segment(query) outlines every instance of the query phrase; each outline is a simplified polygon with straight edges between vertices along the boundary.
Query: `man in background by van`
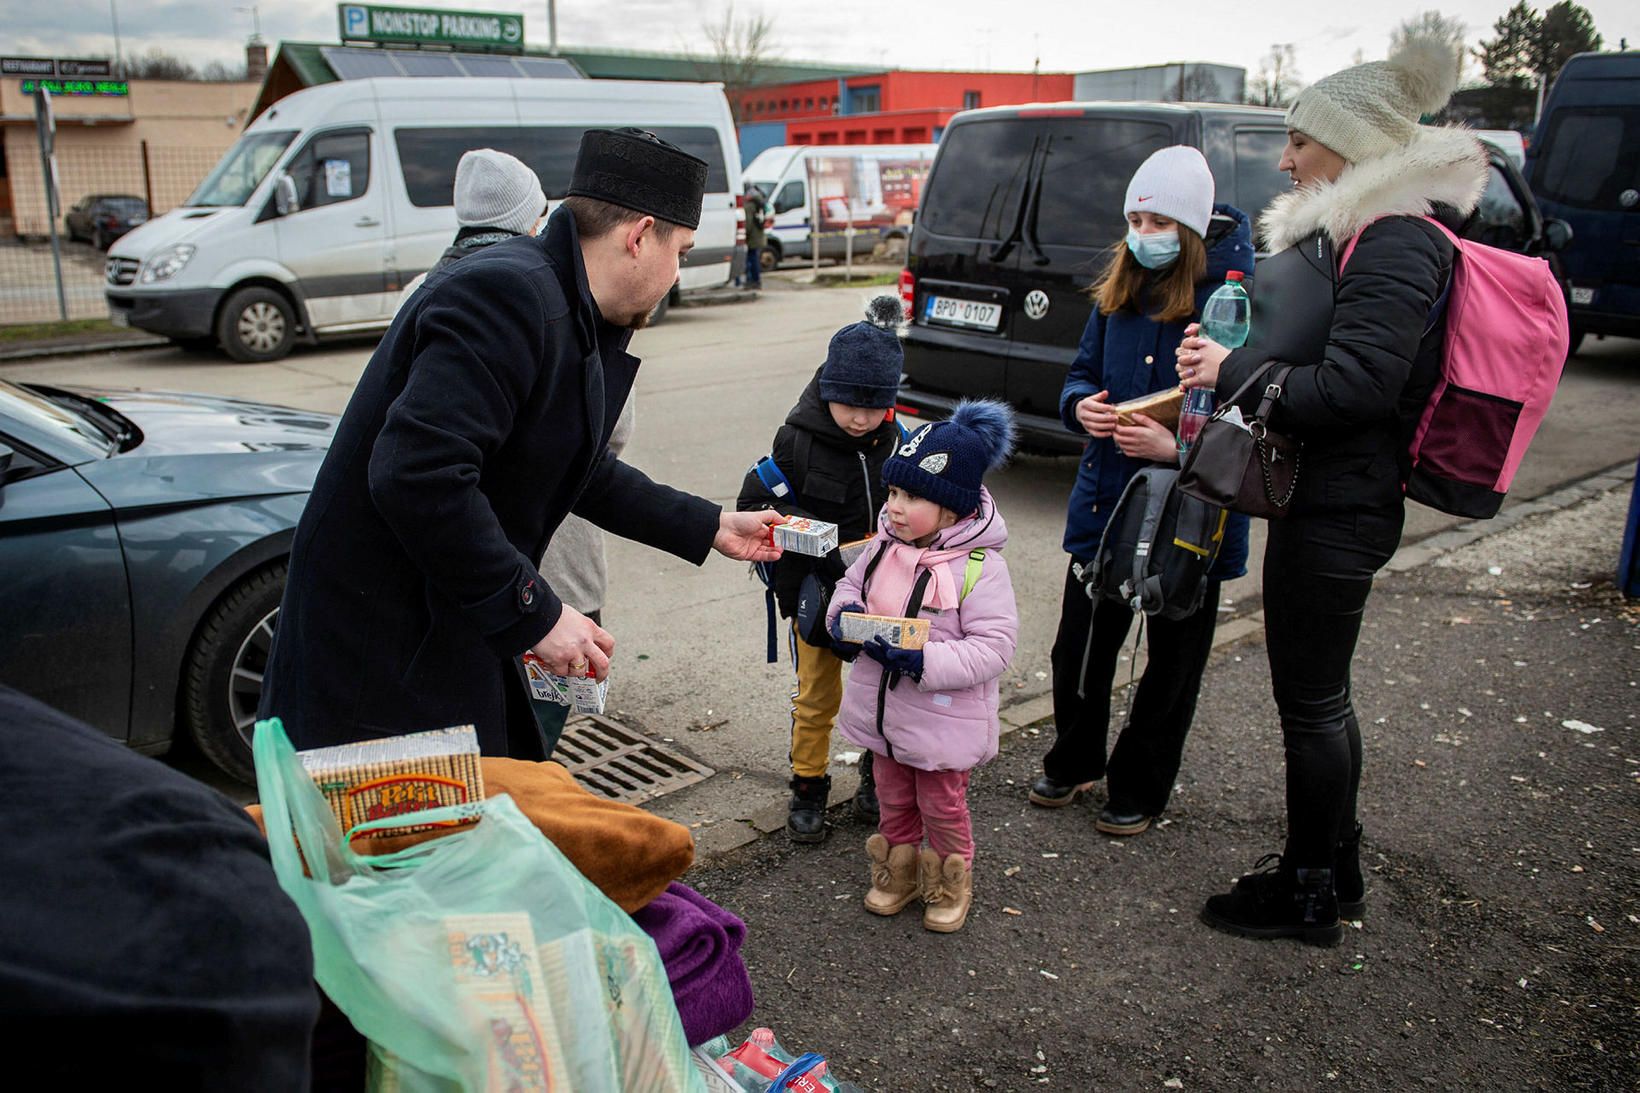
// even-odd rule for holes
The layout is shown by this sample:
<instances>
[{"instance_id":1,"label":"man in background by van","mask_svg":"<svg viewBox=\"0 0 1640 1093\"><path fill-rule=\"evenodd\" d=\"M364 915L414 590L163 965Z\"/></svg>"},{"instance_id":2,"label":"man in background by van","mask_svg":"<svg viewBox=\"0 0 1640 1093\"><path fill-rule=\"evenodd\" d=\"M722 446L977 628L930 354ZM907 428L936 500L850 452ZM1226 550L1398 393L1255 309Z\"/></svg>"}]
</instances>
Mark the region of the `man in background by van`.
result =
<instances>
[{"instance_id":1,"label":"man in background by van","mask_svg":"<svg viewBox=\"0 0 1640 1093\"><path fill-rule=\"evenodd\" d=\"M567 197L539 237L511 238L434 272L396 319L368 364L340 422L293 540L288 581L264 680L260 713L281 718L294 745L303 749L462 724L474 725L484 754L539 759L543 744L513 659L531 650L556 674L607 677L614 638L560 599L535 568L559 523L571 510L601 527L700 564L712 548L737 560L774 560L780 552L765 541L773 512L735 513L658 483L610 455L607 445L639 367L625 346L674 284L700 219L707 164L641 129L589 130L583 137Z\"/></svg>"},{"instance_id":2,"label":"man in background by van","mask_svg":"<svg viewBox=\"0 0 1640 1093\"><path fill-rule=\"evenodd\" d=\"M745 187L744 207L746 243L747 250L746 257L745 280L748 288L761 289L761 255L766 244L766 233L768 225L766 199L760 188L753 183L748 182Z\"/></svg>"},{"instance_id":3,"label":"man in background by van","mask_svg":"<svg viewBox=\"0 0 1640 1093\"><path fill-rule=\"evenodd\" d=\"M483 248L520 235L534 235L547 213L547 203L537 173L515 157L487 147L464 152L457 166L453 189L453 203L459 228L452 243L432 267L409 282L402 291L395 313L402 309L429 274Z\"/></svg>"}]
</instances>

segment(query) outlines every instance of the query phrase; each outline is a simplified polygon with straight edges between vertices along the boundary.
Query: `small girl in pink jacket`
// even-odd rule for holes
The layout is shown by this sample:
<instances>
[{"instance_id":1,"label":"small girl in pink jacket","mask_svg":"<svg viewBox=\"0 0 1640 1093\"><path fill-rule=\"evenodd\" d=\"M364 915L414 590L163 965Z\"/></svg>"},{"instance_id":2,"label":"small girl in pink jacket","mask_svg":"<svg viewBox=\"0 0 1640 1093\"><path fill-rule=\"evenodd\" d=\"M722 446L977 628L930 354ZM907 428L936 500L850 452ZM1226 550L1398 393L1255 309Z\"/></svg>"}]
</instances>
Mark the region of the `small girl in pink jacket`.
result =
<instances>
[{"instance_id":1,"label":"small girl in pink jacket","mask_svg":"<svg viewBox=\"0 0 1640 1093\"><path fill-rule=\"evenodd\" d=\"M939 933L960 930L970 907L974 844L966 796L971 771L998 754L999 681L1014 654L1019 620L1003 549L1007 530L981 478L1005 462L1014 447L1014 413L1005 403L965 400L948 420L923 425L885 462L881 475L889 490L874 539L837 585L828 615L837 655L853 662L836 726L847 739L874 752L880 829L867 840L872 886L865 898L866 909L882 916L896 914L920 895L925 904L924 926ZM879 637L862 644L843 641L838 616L844 611L930 620L930 637L922 650L901 649Z\"/></svg>"}]
</instances>

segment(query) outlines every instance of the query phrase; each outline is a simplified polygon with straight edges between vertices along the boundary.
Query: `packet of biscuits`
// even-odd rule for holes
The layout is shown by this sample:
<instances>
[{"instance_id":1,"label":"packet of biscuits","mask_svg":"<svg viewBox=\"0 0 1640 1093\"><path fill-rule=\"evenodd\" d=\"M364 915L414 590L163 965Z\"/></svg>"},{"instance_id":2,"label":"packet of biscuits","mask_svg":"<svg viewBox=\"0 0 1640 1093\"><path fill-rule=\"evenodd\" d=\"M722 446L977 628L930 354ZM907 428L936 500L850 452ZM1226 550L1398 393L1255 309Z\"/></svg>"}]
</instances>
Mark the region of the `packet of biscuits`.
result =
<instances>
[{"instance_id":1,"label":"packet of biscuits","mask_svg":"<svg viewBox=\"0 0 1640 1093\"><path fill-rule=\"evenodd\" d=\"M1133 414L1142 413L1169 429L1176 429L1184 400L1184 390L1177 386L1116 404L1112 407L1117 413L1119 423L1125 425L1135 424Z\"/></svg>"}]
</instances>

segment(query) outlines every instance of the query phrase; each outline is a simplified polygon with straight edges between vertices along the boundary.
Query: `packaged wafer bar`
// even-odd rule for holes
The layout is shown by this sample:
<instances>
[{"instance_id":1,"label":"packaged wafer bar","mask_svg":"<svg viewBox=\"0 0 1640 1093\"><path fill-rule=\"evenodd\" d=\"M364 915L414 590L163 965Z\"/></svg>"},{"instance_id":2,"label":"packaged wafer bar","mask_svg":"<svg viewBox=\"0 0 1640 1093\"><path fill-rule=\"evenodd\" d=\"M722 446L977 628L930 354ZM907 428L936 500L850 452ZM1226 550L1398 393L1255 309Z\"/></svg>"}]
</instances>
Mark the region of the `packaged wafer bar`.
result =
<instances>
[{"instance_id":1,"label":"packaged wafer bar","mask_svg":"<svg viewBox=\"0 0 1640 1093\"><path fill-rule=\"evenodd\" d=\"M569 1087L568 1076L554 1073L564 1058L529 915L523 911L445 916L442 920L448 957L460 1005L488 1049L486 1093L542 1093Z\"/></svg>"},{"instance_id":2,"label":"packaged wafer bar","mask_svg":"<svg viewBox=\"0 0 1640 1093\"><path fill-rule=\"evenodd\" d=\"M838 548L842 562L845 567L853 564L856 559L862 555L872 542L872 538L868 537L841 544Z\"/></svg>"},{"instance_id":3,"label":"packaged wafer bar","mask_svg":"<svg viewBox=\"0 0 1640 1093\"><path fill-rule=\"evenodd\" d=\"M608 680L598 681L592 678L566 677L552 674L534 653L525 653L523 659L526 674L533 697L539 700L570 706L575 712L597 714L604 713L607 698Z\"/></svg>"},{"instance_id":4,"label":"packaged wafer bar","mask_svg":"<svg viewBox=\"0 0 1640 1093\"><path fill-rule=\"evenodd\" d=\"M837 525L804 517L791 516L783 523L770 526L770 542L784 551L819 557L823 557L838 546L838 530Z\"/></svg>"},{"instance_id":5,"label":"packaged wafer bar","mask_svg":"<svg viewBox=\"0 0 1640 1093\"><path fill-rule=\"evenodd\" d=\"M862 643L881 636L888 644L907 649L921 649L926 645L930 632L930 620L922 618L905 618L875 615L844 611L839 617L843 639L849 642Z\"/></svg>"},{"instance_id":6,"label":"packaged wafer bar","mask_svg":"<svg viewBox=\"0 0 1640 1093\"><path fill-rule=\"evenodd\" d=\"M471 725L299 752L297 756L327 800L344 834L359 823L435 808L480 802L484 796L479 750L475 729ZM471 820L426 824L407 822L402 826L371 832L372 836L406 834L477 821L476 811Z\"/></svg>"}]
</instances>

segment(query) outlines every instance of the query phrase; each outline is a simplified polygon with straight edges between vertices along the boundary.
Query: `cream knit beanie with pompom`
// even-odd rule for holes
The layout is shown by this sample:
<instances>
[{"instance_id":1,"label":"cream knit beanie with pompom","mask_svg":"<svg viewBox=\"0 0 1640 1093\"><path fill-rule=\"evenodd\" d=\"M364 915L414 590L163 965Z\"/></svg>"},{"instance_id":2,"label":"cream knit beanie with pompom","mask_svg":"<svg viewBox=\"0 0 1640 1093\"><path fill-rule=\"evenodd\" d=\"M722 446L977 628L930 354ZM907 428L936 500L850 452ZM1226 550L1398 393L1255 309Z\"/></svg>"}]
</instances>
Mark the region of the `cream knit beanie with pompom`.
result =
<instances>
[{"instance_id":1,"label":"cream knit beanie with pompom","mask_svg":"<svg viewBox=\"0 0 1640 1093\"><path fill-rule=\"evenodd\" d=\"M1351 164L1379 156L1411 143L1418 131L1420 117L1444 107L1456 85L1459 71L1459 57L1449 44L1427 37L1412 37L1386 61L1363 63L1327 76L1301 91L1286 115L1286 127L1300 132L1338 153Z\"/></svg>"}]
</instances>

